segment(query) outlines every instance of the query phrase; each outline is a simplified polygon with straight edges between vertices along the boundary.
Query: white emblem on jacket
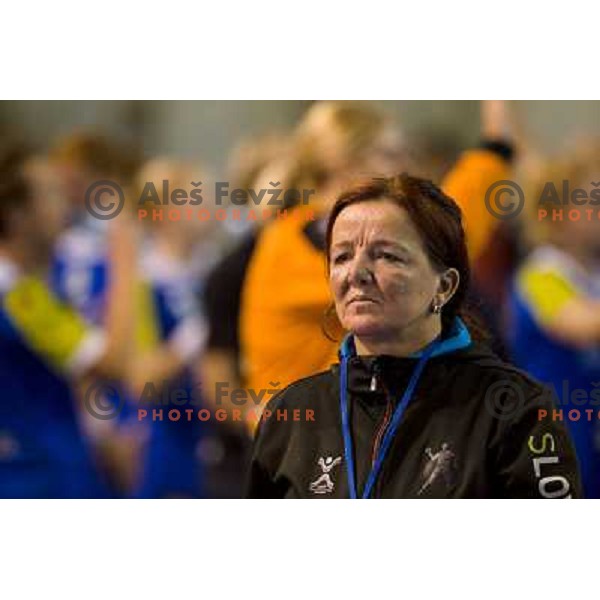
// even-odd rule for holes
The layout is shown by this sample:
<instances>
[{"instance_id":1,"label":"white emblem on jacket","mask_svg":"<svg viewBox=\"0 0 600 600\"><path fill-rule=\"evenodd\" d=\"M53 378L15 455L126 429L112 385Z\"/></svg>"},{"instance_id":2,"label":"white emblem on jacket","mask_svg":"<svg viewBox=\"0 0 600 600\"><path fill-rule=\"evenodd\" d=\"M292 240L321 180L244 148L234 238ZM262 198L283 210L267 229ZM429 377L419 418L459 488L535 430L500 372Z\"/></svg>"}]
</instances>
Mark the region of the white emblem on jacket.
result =
<instances>
[{"instance_id":1,"label":"white emblem on jacket","mask_svg":"<svg viewBox=\"0 0 600 600\"><path fill-rule=\"evenodd\" d=\"M446 487L451 486L454 480L456 465L456 455L450 448L449 443L443 443L440 450L435 453L432 452L431 448L426 448L425 453L429 461L425 466L423 473L424 482L418 492L419 496L433 485L437 480L443 479Z\"/></svg>"},{"instance_id":2,"label":"white emblem on jacket","mask_svg":"<svg viewBox=\"0 0 600 600\"><path fill-rule=\"evenodd\" d=\"M332 493L334 487L334 483L331 478L330 473L334 467L341 463L342 459L341 456L334 458L330 456L326 457L320 457L317 464L321 467L322 473L317 479L310 484L309 489L312 492L316 494L323 494Z\"/></svg>"}]
</instances>

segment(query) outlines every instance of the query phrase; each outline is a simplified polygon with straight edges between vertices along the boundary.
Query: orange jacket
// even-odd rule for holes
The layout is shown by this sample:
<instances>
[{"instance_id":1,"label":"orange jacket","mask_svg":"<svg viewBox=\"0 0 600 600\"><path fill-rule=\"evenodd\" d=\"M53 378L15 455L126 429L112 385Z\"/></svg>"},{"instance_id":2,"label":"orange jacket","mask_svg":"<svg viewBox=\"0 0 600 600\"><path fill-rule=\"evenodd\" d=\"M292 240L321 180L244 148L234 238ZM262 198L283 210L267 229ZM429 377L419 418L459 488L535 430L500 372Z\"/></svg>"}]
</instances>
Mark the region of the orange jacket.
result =
<instances>
[{"instance_id":1,"label":"orange jacket","mask_svg":"<svg viewBox=\"0 0 600 600\"><path fill-rule=\"evenodd\" d=\"M501 222L489 212L484 201L486 192L493 183L510 177L510 163L497 153L484 149L473 149L463 153L455 165L444 179L442 186L444 192L455 200L459 205L463 213L469 251L471 262L475 262L486 248L494 231Z\"/></svg>"},{"instance_id":2,"label":"orange jacket","mask_svg":"<svg viewBox=\"0 0 600 600\"><path fill-rule=\"evenodd\" d=\"M268 225L260 235L246 277L243 290L240 328L243 366L247 387L254 390L282 388L295 380L328 367L332 362L336 362L337 343L326 338L321 327L325 325L325 312L331 301L323 252L313 244L303 232L310 211L298 206L289 216Z\"/></svg>"}]
</instances>

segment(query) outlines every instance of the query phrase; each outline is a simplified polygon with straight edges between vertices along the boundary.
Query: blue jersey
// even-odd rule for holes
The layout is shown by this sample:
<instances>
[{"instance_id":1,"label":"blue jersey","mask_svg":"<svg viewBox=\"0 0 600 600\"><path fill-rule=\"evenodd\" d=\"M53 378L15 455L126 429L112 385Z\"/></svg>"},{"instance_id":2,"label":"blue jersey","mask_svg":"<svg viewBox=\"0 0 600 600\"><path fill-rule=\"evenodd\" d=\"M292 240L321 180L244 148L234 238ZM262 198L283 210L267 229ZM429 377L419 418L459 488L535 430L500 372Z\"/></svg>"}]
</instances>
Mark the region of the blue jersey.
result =
<instances>
[{"instance_id":1,"label":"blue jersey","mask_svg":"<svg viewBox=\"0 0 600 600\"><path fill-rule=\"evenodd\" d=\"M174 496L200 497L204 495L203 468L199 452L200 446L210 426L196 419L172 421L165 417L170 408L180 408L171 404L163 407L165 419L152 421L148 448L141 481L136 496L152 498ZM198 332L198 324L202 322L193 287L194 278L180 262L166 257L148 246L142 265L143 279L149 283L156 326L155 335L159 343L166 343L189 327ZM194 376L189 368L184 368L179 374L167 383L167 393L175 391L184 393L187 398L193 398L201 404ZM183 407L198 410L199 406L195 401L194 406L187 405Z\"/></svg>"},{"instance_id":2,"label":"blue jersey","mask_svg":"<svg viewBox=\"0 0 600 600\"><path fill-rule=\"evenodd\" d=\"M202 496L202 471L197 449L207 425L198 421L179 422L138 420L136 399L115 383L111 385L125 398L124 408L119 414L119 423L137 432L146 442L139 480L132 494L137 497ZM149 244L144 244L142 250L141 273L136 292L136 343L141 354L168 340L191 321L200 319L192 285L193 277L176 261L168 261ZM102 326L105 318L109 276L110 276L105 237L101 230L84 223L71 229L62 239L58 247L53 268L53 284L58 294L73 306L90 321ZM197 388L188 369L184 369L168 385L171 389L197 395ZM170 407L164 406L165 414Z\"/></svg>"},{"instance_id":3,"label":"blue jersey","mask_svg":"<svg viewBox=\"0 0 600 600\"><path fill-rule=\"evenodd\" d=\"M62 234L58 241L51 270L51 285L58 297L72 306L89 322L96 325L102 325L104 321L108 270L106 237L104 229L98 227L93 220L88 220L72 227Z\"/></svg>"},{"instance_id":4,"label":"blue jersey","mask_svg":"<svg viewBox=\"0 0 600 600\"><path fill-rule=\"evenodd\" d=\"M92 453L81 430L67 374L83 369L103 351L103 339L100 333L91 329L79 316L57 300L45 282L37 278L20 276L12 264L4 260L0 264L0 386L3 391L0 403L0 497L33 498L64 498L105 497L108 491L95 464Z\"/></svg>"},{"instance_id":5,"label":"blue jersey","mask_svg":"<svg viewBox=\"0 0 600 600\"><path fill-rule=\"evenodd\" d=\"M108 251L106 237L105 222L89 218L65 231L58 241L50 272L50 280L53 292L64 302L70 305L89 323L99 328L103 328L105 324L109 274ZM104 384L115 392L103 400L121 408L116 419L118 423L128 423L134 414L134 401L119 382L108 381Z\"/></svg>"},{"instance_id":6,"label":"blue jersey","mask_svg":"<svg viewBox=\"0 0 600 600\"><path fill-rule=\"evenodd\" d=\"M571 434L579 459L586 496L600 498L600 423L596 414L590 421L585 414L585 409L593 409L594 413L600 409L600 388L596 387L600 381L600 347L575 348L553 338L547 331L546 325L555 319L566 302L577 296L600 299L600 276L587 273L570 257L555 247L545 246L534 251L517 272L511 295L512 338L510 342L512 354L516 363L535 377L554 388L558 398L558 409L562 409L563 419ZM568 411L578 409L583 416L577 420L568 418ZM575 389L584 391L587 398L582 400L572 395Z\"/></svg>"}]
</instances>

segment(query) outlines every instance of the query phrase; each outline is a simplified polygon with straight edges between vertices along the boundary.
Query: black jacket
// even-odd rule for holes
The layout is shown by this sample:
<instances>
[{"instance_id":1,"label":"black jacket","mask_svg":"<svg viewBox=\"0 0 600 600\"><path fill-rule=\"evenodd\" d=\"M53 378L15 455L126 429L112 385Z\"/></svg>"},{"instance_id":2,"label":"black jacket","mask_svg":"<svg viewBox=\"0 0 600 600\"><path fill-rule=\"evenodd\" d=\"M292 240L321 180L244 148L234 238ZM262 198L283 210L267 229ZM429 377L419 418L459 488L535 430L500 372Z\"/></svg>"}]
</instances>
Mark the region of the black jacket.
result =
<instances>
[{"instance_id":1,"label":"black jacket","mask_svg":"<svg viewBox=\"0 0 600 600\"><path fill-rule=\"evenodd\" d=\"M582 497L576 457L565 427L561 422L552 420L553 400L548 388L469 340L465 347L438 354L429 359L387 454L371 497L386 498L522 498ZM253 498L349 498L349 492L341 422L339 370L339 363L329 370L301 380L287 387L268 404L256 436L246 495ZM417 359L387 356L369 357L353 356L348 362L348 392L356 471L356 486L360 498L383 433L414 369Z\"/></svg>"}]
</instances>

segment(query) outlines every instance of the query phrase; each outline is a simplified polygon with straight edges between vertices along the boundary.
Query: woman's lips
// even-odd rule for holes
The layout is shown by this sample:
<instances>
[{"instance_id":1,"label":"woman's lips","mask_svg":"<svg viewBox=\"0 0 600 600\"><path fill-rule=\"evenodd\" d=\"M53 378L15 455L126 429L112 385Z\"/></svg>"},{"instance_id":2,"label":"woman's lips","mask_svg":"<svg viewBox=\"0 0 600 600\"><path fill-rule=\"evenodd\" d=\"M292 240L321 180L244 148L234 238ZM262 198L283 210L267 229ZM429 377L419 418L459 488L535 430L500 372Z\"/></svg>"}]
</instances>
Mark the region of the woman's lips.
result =
<instances>
[{"instance_id":1,"label":"woman's lips","mask_svg":"<svg viewBox=\"0 0 600 600\"><path fill-rule=\"evenodd\" d=\"M361 304L376 304L379 302L378 301L368 297L358 297L352 299L347 302L347 306L358 303Z\"/></svg>"}]
</instances>

